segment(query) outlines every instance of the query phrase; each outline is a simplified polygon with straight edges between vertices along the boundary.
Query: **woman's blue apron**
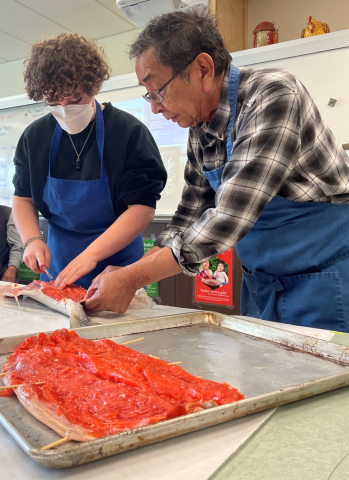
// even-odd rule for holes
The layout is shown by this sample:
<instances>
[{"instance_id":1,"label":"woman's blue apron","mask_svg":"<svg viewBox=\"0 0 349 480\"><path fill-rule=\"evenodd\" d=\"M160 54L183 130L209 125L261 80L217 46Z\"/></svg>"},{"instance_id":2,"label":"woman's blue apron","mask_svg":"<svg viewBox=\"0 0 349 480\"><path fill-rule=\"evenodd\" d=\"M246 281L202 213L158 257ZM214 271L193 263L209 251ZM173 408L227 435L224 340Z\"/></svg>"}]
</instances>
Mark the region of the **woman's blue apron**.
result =
<instances>
[{"instance_id":1,"label":"woman's blue apron","mask_svg":"<svg viewBox=\"0 0 349 480\"><path fill-rule=\"evenodd\" d=\"M349 332L349 206L314 202L301 203L276 196L268 204L257 221L248 233L235 247L242 264L243 276L241 291L241 314L261 319L303 326ZM229 96L231 108L226 158L230 159L232 149L231 132L235 118L239 79L239 70L233 65L230 72ZM224 167L210 172L202 171L214 190L219 188Z\"/></svg>"},{"instance_id":2,"label":"woman's blue apron","mask_svg":"<svg viewBox=\"0 0 349 480\"><path fill-rule=\"evenodd\" d=\"M98 151L101 163L100 179L84 181L57 179L50 176L51 170L57 156L62 134L62 129L58 123L54 132L51 145L49 163L49 170L43 198L52 215L48 222L49 224L48 243L51 253L50 273L54 278L76 257L81 253L113 224L117 218L114 213L108 178L103 161L104 139L104 121L101 108L96 100L96 136ZM91 284L93 279L109 265L118 266L124 266L135 262L143 256L145 250L141 234L124 249L99 262L94 270L76 282L76 283L87 289ZM42 273L41 279L47 281L48 277Z\"/></svg>"}]
</instances>

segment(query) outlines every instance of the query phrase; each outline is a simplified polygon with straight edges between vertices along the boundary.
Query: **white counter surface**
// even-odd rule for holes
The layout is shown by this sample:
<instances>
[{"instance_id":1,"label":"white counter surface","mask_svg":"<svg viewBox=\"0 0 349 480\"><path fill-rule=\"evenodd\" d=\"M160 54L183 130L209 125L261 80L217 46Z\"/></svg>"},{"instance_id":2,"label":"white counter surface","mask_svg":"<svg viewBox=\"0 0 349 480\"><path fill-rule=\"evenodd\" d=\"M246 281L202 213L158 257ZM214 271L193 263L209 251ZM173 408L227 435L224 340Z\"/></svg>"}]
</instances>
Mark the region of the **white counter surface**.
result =
<instances>
[{"instance_id":1,"label":"white counter surface","mask_svg":"<svg viewBox=\"0 0 349 480\"><path fill-rule=\"evenodd\" d=\"M0 337L35 333L49 331L61 328L70 328L70 322L69 318L44 306L32 299L28 298L22 299L20 296L19 301L20 306L19 308L14 298L0 298ZM122 315L110 312L104 312L103 316L90 316L103 324L114 323L120 321L124 321L138 320L146 318L153 318L170 315L195 311L191 309L180 309L175 307L155 305L152 309L129 310L126 314Z\"/></svg>"}]
</instances>

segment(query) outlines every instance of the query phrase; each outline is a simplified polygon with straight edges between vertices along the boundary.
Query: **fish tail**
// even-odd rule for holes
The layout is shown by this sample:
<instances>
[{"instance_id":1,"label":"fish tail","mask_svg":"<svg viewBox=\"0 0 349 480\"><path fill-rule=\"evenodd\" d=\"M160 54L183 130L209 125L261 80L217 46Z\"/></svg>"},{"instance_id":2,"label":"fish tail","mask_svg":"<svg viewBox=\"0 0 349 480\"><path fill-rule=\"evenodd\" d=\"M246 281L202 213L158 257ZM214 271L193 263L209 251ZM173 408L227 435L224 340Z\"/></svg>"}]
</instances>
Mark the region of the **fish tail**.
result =
<instances>
[{"instance_id":1,"label":"fish tail","mask_svg":"<svg viewBox=\"0 0 349 480\"><path fill-rule=\"evenodd\" d=\"M88 318L82 306L80 305L74 305L70 313L70 328L77 328L89 326L94 325L99 325L99 323L94 321L94 320Z\"/></svg>"}]
</instances>

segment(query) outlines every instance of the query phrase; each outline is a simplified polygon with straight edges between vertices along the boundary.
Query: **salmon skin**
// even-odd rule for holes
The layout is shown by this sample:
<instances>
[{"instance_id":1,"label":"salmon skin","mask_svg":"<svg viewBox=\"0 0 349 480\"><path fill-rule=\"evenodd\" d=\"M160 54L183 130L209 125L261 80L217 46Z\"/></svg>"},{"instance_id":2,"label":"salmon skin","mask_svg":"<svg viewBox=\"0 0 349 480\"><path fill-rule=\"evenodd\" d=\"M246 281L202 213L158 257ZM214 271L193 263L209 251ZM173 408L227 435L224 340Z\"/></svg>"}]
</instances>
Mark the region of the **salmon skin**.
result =
<instances>
[{"instance_id":1,"label":"salmon skin","mask_svg":"<svg viewBox=\"0 0 349 480\"><path fill-rule=\"evenodd\" d=\"M61 290L54 286L54 281L46 282L35 280L27 286L20 286L10 289L4 296L17 298L20 295L26 296L33 299L46 306L70 318L70 328L76 328L93 325L97 325L97 323L89 319L88 318L80 302L84 297L86 293L86 290L76 285L72 285Z\"/></svg>"}]
</instances>

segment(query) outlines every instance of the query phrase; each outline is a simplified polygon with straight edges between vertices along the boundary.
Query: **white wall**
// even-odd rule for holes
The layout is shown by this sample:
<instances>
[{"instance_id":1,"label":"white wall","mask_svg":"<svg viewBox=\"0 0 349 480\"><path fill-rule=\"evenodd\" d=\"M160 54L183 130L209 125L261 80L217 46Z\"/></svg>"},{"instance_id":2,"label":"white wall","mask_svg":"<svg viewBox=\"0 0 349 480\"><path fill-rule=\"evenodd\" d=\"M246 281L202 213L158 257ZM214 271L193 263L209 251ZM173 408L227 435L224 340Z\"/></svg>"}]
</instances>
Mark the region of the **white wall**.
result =
<instances>
[{"instance_id":1,"label":"white wall","mask_svg":"<svg viewBox=\"0 0 349 480\"><path fill-rule=\"evenodd\" d=\"M141 30L142 29L132 30L132 31L121 34L103 38L97 41L99 44L104 47L108 62L112 69L112 76L121 75L134 72L134 65L129 61L128 56L128 48L131 43L136 39Z\"/></svg>"},{"instance_id":2,"label":"white wall","mask_svg":"<svg viewBox=\"0 0 349 480\"><path fill-rule=\"evenodd\" d=\"M308 17L311 16L318 21L324 22L329 25L331 32L348 29L349 27L349 0L266 0L248 0L248 21L247 48L253 48L253 36L252 32L257 24L263 21L275 21L275 25L279 26L279 42L282 42L301 38L301 30L306 27Z\"/></svg>"},{"instance_id":3,"label":"white wall","mask_svg":"<svg viewBox=\"0 0 349 480\"><path fill-rule=\"evenodd\" d=\"M233 54L233 63L238 66L247 66L253 68L285 68L292 72L305 86L313 98L325 122L331 129L340 144L349 143L349 89L348 85L349 73L349 29L346 30L304 39L300 39L278 44L247 50ZM332 107L328 105L330 97L337 99L336 105Z\"/></svg>"},{"instance_id":4,"label":"white wall","mask_svg":"<svg viewBox=\"0 0 349 480\"><path fill-rule=\"evenodd\" d=\"M137 36L141 30L137 29L122 34L106 37L99 40L98 43L104 47L108 62L112 69L112 76L120 75L128 73L134 72L134 65L129 61L127 53L128 47ZM23 63L24 59L0 64L0 98L17 95L25 93L23 79Z\"/></svg>"},{"instance_id":5,"label":"white wall","mask_svg":"<svg viewBox=\"0 0 349 480\"><path fill-rule=\"evenodd\" d=\"M23 72L23 60L15 60L17 61L8 62L0 65L0 98L9 96L18 95L24 93Z\"/></svg>"}]
</instances>

